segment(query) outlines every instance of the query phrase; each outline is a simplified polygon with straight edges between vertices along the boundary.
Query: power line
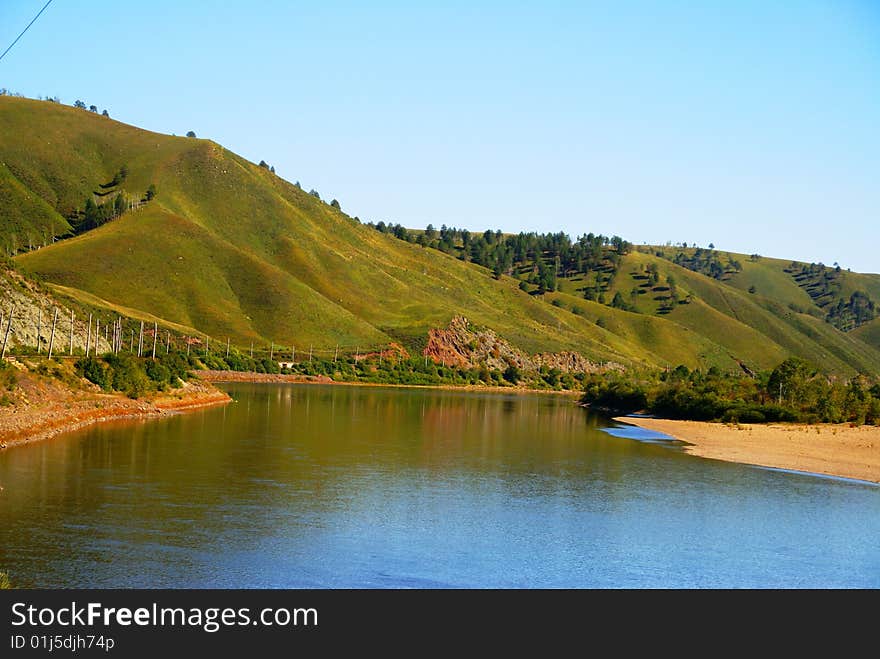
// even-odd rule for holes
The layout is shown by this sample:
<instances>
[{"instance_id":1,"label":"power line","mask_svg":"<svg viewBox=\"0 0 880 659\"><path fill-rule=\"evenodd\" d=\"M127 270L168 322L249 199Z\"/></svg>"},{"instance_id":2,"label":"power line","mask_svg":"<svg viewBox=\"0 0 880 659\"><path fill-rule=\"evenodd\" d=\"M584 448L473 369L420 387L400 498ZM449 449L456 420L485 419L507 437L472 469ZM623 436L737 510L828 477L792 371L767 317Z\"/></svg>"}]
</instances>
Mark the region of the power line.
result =
<instances>
[{"instance_id":1,"label":"power line","mask_svg":"<svg viewBox=\"0 0 880 659\"><path fill-rule=\"evenodd\" d=\"M0 61L8 53L28 30L36 21L40 16L53 1L54 0L48 0L44 6L12 43L0 56Z\"/></svg>"}]
</instances>

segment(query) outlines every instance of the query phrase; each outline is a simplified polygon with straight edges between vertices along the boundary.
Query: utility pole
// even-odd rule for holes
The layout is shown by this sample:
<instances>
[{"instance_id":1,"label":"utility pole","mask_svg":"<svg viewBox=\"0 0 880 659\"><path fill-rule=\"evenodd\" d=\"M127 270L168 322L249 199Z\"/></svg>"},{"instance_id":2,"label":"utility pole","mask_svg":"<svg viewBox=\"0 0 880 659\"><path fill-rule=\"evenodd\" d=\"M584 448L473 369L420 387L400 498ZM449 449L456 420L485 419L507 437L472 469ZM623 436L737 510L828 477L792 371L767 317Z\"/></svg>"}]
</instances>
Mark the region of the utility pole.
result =
<instances>
[{"instance_id":1,"label":"utility pole","mask_svg":"<svg viewBox=\"0 0 880 659\"><path fill-rule=\"evenodd\" d=\"M89 315L87 336L85 356L88 358L90 350L91 344L91 336L92 316L91 312Z\"/></svg>"},{"instance_id":2,"label":"utility pole","mask_svg":"<svg viewBox=\"0 0 880 659\"><path fill-rule=\"evenodd\" d=\"M227 360L228 359L230 351L230 341L229 337L227 337L226 356Z\"/></svg>"},{"instance_id":3,"label":"utility pole","mask_svg":"<svg viewBox=\"0 0 880 659\"><path fill-rule=\"evenodd\" d=\"M5 332L2 349L2 355L0 355L0 359L5 359L7 348L7 344L9 336L11 329L11 325L15 308L13 304L10 309L6 332Z\"/></svg>"},{"instance_id":4,"label":"utility pole","mask_svg":"<svg viewBox=\"0 0 880 659\"><path fill-rule=\"evenodd\" d=\"M48 359L51 361L54 344L54 339L57 320L58 315L58 311L57 306L54 310L54 313L49 345L48 354Z\"/></svg>"},{"instance_id":5,"label":"utility pole","mask_svg":"<svg viewBox=\"0 0 880 659\"><path fill-rule=\"evenodd\" d=\"M97 358L99 347L99 341L100 337L99 330L99 321L98 317L95 320L95 330L94 353Z\"/></svg>"},{"instance_id":6,"label":"utility pole","mask_svg":"<svg viewBox=\"0 0 880 659\"><path fill-rule=\"evenodd\" d=\"M336 363L338 354L338 344L336 344L334 355L334 363Z\"/></svg>"},{"instance_id":7,"label":"utility pole","mask_svg":"<svg viewBox=\"0 0 880 659\"><path fill-rule=\"evenodd\" d=\"M273 359L274 353L274 342L270 342L270 361L274 360Z\"/></svg>"},{"instance_id":8,"label":"utility pole","mask_svg":"<svg viewBox=\"0 0 880 659\"><path fill-rule=\"evenodd\" d=\"M42 310L38 309L37 335L37 354L39 355L41 351L41 328Z\"/></svg>"},{"instance_id":9,"label":"utility pole","mask_svg":"<svg viewBox=\"0 0 880 659\"><path fill-rule=\"evenodd\" d=\"M170 331L165 335L167 336L166 345L166 354L169 354L170 350Z\"/></svg>"},{"instance_id":10,"label":"utility pole","mask_svg":"<svg viewBox=\"0 0 880 659\"><path fill-rule=\"evenodd\" d=\"M157 322L154 321L154 338L152 352L152 358L155 359L156 357L156 353L158 334L158 329Z\"/></svg>"},{"instance_id":11,"label":"utility pole","mask_svg":"<svg viewBox=\"0 0 880 659\"><path fill-rule=\"evenodd\" d=\"M69 344L69 349L68 354L72 355L74 344L74 325L75 319L74 312L71 308L70 317L70 321Z\"/></svg>"},{"instance_id":12,"label":"utility pole","mask_svg":"<svg viewBox=\"0 0 880 659\"><path fill-rule=\"evenodd\" d=\"M309 358L309 363L311 363L312 359L312 346L310 343Z\"/></svg>"},{"instance_id":13,"label":"utility pole","mask_svg":"<svg viewBox=\"0 0 880 659\"><path fill-rule=\"evenodd\" d=\"M143 348L143 336L144 322L143 319L140 323L140 328L139 332L138 345L137 356L140 357L142 356Z\"/></svg>"}]
</instances>

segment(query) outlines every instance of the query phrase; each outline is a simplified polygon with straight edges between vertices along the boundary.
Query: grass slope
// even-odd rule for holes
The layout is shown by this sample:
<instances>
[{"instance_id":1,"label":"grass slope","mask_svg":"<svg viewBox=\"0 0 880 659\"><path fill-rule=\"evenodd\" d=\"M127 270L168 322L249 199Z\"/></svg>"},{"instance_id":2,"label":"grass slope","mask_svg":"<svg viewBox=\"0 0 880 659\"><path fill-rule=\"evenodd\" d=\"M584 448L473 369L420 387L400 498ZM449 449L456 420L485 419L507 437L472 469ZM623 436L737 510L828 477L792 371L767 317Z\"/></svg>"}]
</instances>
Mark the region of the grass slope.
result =
<instances>
[{"instance_id":1,"label":"grass slope","mask_svg":"<svg viewBox=\"0 0 880 659\"><path fill-rule=\"evenodd\" d=\"M872 321L852 331L854 336L868 345L880 351L880 318L877 318Z\"/></svg>"},{"instance_id":2,"label":"grass slope","mask_svg":"<svg viewBox=\"0 0 880 659\"><path fill-rule=\"evenodd\" d=\"M628 296L642 267L654 263L693 299L660 317L655 295L641 294L635 306L644 313L631 313L581 299L577 282L562 282L561 292L540 298L520 291L516 278L494 279L486 269L376 232L269 172L209 141L158 135L80 110L50 103L0 96L0 180L9 181L0 197L0 240L8 244L13 234L45 228L60 234L68 229L64 217L125 164L130 172L120 188L137 197L153 182L158 197L143 207L90 232L17 257L16 264L75 295L94 296L112 304L247 346L250 341L332 350L337 343L350 350L381 345L397 339L416 347L429 328L443 325L459 313L530 352L576 349L593 360L655 365L714 365L735 370L739 360L753 367L769 368L789 354L797 354L843 374L866 368L880 373L880 352L814 318L790 311L786 303L809 304L809 297L765 263L766 272L749 266L750 277L765 279L756 296L648 254L628 254L608 298L617 290Z\"/></svg>"}]
</instances>

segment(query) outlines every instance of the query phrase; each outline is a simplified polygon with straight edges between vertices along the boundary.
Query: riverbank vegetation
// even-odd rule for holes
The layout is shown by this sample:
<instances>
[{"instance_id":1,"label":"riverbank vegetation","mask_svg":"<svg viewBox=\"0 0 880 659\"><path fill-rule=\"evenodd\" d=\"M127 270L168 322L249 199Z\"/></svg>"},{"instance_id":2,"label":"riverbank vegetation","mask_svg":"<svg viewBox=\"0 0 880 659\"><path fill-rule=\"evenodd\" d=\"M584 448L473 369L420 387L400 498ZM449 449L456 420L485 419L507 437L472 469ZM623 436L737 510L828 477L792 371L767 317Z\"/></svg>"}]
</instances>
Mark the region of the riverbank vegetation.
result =
<instances>
[{"instance_id":1,"label":"riverbank vegetation","mask_svg":"<svg viewBox=\"0 0 880 659\"><path fill-rule=\"evenodd\" d=\"M535 372L525 372L513 365L501 370L484 366L471 368L444 365L428 359L383 353L333 358L306 358L298 362L280 362L267 356L252 357L233 349L228 356L206 352L187 354L181 350L142 359L124 352L79 358L74 365L76 374L108 392L123 393L134 399L150 393L178 388L192 377L192 371L199 370L246 372L261 374L298 375L305 378L324 377L336 382L360 382L373 384L514 387L562 391L581 391L586 376L582 373L567 373L555 368L543 367ZM46 364L40 365L40 371L61 378L63 369Z\"/></svg>"},{"instance_id":2,"label":"riverbank vegetation","mask_svg":"<svg viewBox=\"0 0 880 659\"><path fill-rule=\"evenodd\" d=\"M845 379L826 376L805 361L797 358L789 358L770 371L747 374L725 374L714 368L705 371L679 366L671 370L659 372L594 374L587 378L582 401L591 406L620 413L646 412L664 418L689 420L760 423L765 422L843 423L880 425L880 382L864 376Z\"/></svg>"},{"instance_id":3,"label":"riverbank vegetation","mask_svg":"<svg viewBox=\"0 0 880 659\"><path fill-rule=\"evenodd\" d=\"M104 390L124 393L133 398L137 398L149 392L178 388L191 377L190 371L199 367L198 361L180 352L174 352L159 355L155 358L139 358L124 352L117 354L109 353L100 357L84 357L75 362L76 373Z\"/></svg>"},{"instance_id":4,"label":"riverbank vegetation","mask_svg":"<svg viewBox=\"0 0 880 659\"><path fill-rule=\"evenodd\" d=\"M504 369L494 369L486 366L468 367L445 365L423 357L410 357L388 352L333 358L307 359L297 362L279 362L265 357L256 359L232 350L229 356L209 354L199 356L199 360L207 369L274 374L313 376L324 376L338 382L360 382L378 384L417 385L442 385L510 387L519 385L527 388L555 390L580 390L585 377L584 373L564 373L560 369L544 367L534 372L525 372L511 365Z\"/></svg>"}]
</instances>

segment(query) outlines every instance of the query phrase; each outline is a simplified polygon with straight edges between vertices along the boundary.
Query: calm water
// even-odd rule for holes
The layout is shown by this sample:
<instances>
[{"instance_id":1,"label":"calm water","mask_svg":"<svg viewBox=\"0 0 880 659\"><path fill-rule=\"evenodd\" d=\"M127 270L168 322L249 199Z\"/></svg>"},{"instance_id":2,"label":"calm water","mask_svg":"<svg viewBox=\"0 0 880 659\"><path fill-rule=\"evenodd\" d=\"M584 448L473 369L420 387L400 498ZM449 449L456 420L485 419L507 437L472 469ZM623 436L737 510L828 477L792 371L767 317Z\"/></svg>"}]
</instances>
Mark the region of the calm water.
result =
<instances>
[{"instance_id":1,"label":"calm water","mask_svg":"<svg viewBox=\"0 0 880 659\"><path fill-rule=\"evenodd\" d=\"M69 587L785 587L880 586L880 487L702 460L661 445L611 435L599 429L609 424L561 397L393 389L280 385L229 385L235 404L171 418L97 426L59 440L4 451L0 462L0 565L18 586Z\"/></svg>"}]
</instances>

